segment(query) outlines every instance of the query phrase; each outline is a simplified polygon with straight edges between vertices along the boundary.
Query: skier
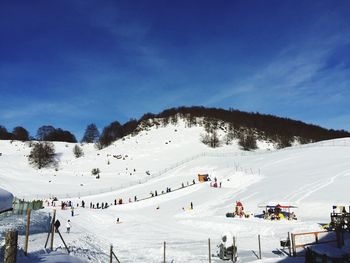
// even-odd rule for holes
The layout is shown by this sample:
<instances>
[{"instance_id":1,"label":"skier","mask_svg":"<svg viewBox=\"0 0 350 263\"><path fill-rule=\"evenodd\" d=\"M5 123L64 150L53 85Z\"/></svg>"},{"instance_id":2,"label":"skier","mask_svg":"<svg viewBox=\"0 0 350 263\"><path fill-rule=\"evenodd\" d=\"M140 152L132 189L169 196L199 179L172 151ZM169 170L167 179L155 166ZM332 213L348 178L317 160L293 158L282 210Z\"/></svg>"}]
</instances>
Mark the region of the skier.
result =
<instances>
[{"instance_id":1,"label":"skier","mask_svg":"<svg viewBox=\"0 0 350 263\"><path fill-rule=\"evenodd\" d=\"M135 203L137 200L137 196L135 194L134 199Z\"/></svg>"},{"instance_id":2,"label":"skier","mask_svg":"<svg viewBox=\"0 0 350 263\"><path fill-rule=\"evenodd\" d=\"M74 207L71 207L71 215L73 218L74 214Z\"/></svg>"},{"instance_id":3,"label":"skier","mask_svg":"<svg viewBox=\"0 0 350 263\"><path fill-rule=\"evenodd\" d=\"M68 235L70 233L71 223L70 225L70 220L68 220L66 226Z\"/></svg>"},{"instance_id":4,"label":"skier","mask_svg":"<svg viewBox=\"0 0 350 263\"><path fill-rule=\"evenodd\" d=\"M193 203L191 201L190 205L192 211L193 209Z\"/></svg>"}]
</instances>

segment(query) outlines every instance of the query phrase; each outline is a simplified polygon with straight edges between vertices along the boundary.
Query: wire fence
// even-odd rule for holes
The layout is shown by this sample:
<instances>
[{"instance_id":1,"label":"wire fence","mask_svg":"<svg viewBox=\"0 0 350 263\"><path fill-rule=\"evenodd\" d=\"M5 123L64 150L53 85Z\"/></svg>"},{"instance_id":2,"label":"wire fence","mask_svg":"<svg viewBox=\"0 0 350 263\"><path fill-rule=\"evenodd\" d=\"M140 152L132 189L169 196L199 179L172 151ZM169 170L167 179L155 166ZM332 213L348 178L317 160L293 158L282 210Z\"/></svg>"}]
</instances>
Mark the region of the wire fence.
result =
<instances>
[{"instance_id":1,"label":"wire fence","mask_svg":"<svg viewBox=\"0 0 350 263\"><path fill-rule=\"evenodd\" d=\"M24 236L26 232L26 222L27 218L26 214L18 214L10 212L7 212L0 215L0 263L3 258L4 254L5 234L10 230L17 230L19 235L18 244L19 248L24 246ZM51 220L51 216L49 212L44 211L40 210L31 211L31 219L29 231L30 231L30 235L44 233L48 232Z\"/></svg>"},{"instance_id":2,"label":"wire fence","mask_svg":"<svg viewBox=\"0 0 350 263\"><path fill-rule=\"evenodd\" d=\"M231 158L239 156L248 156L250 155L263 154L259 152L229 152L221 153L207 152L203 152L187 158L175 163L168 167L153 173L146 174L146 176L137 180L125 183L122 183L117 186L112 186L93 190L93 189L88 190L63 193L44 194L28 195L24 195L20 197L23 199L31 199L35 198L41 200L51 198L63 199L66 198L80 198L86 196L97 195L120 190L130 187L145 183L151 180L161 176L186 164L195 160L206 157L219 158ZM235 169L236 172L241 172L251 174L260 174L260 169L255 169L248 167L242 167L238 162L233 162L229 164L228 163L227 168Z\"/></svg>"},{"instance_id":3,"label":"wire fence","mask_svg":"<svg viewBox=\"0 0 350 263\"><path fill-rule=\"evenodd\" d=\"M204 157L223 158L231 158L238 157L251 156L264 155L268 153L275 153L276 150L269 151L257 151L235 152L203 152L184 159L154 173L148 173L145 177L129 182L120 184L116 186L105 187L105 188L94 189L64 193L56 193L48 195L40 194L32 196L24 196L24 198L34 198L38 199L57 198L79 198L85 196L97 195L116 191L141 184L145 183L153 179L161 176L171 171L180 167L185 164ZM350 147L350 140L346 139L338 139L336 140L328 141L324 141L290 147L285 148L277 150L278 151L286 151L297 148L302 149L302 148L323 147L340 147L346 146ZM233 160L232 163L228 164L226 168L232 168L237 172L241 172L247 174L256 174L260 175L262 171L258 168L255 168L242 166L236 161Z\"/></svg>"}]
</instances>

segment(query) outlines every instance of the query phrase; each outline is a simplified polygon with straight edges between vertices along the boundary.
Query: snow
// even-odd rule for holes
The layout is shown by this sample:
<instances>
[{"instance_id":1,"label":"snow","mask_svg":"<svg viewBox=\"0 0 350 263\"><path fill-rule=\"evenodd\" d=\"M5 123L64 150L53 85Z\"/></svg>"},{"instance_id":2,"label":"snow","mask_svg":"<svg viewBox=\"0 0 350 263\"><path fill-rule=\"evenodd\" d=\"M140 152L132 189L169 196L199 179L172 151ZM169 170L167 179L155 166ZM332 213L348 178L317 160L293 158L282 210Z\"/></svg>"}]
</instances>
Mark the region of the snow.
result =
<instances>
[{"instance_id":1,"label":"snow","mask_svg":"<svg viewBox=\"0 0 350 263\"><path fill-rule=\"evenodd\" d=\"M10 210L12 208L13 196L11 193L1 188L0 189L0 213Z\"/></svg>"},{"instance_id":2,"label":"snow","mask_svg":"<svg viewBox=\"0 0 350 263\"><path fill-rule=\"evenodd\" d=\"M56 168L37 170L29 166L26 157L30 150L27 143L0 141L1 154L0 161L0 186L10 190L19 198L46 198L53 196L73 201L74 207L84 199L86 208L76 207L74 218L69 210L58 209L61 201L57 202L57 216L61 222L61 232L66 242L72 249L72 255L88 262L104 262L108 261L109 245L113 244L114 250L121 262L160 262L163 256L163 242L167 241L167 262L208 262L208 237L212 243L213 255L223 233L232 233L236 238L240 262L251 262L257 260L251 250L258 251L257 236L261 235L264 262L276 262L287 259L282 254L274 253L279 247L280 240L285 239L288 232L304 232L321 230L319 223L328 223L332 205L350 204L347 191L350 180L350 138L335 140L302 146L297 145L284 150L274 150L271 144L262 141L258 143L262 148L253 153L242 152L236 142L212 150L200 142L200 135L205 130L198 126L187 128L184 123L142 131L139 135L120 140L105 149L99 151L89 144L82 145L85 156L75 159L72 152L74 144L64 143L55 143L56 150L59 154L60 165ZM260 214L263 210L257 206L273 202L298 206L295 210L298 221L266 221L258 217L242 218L227 218L225 213L234 211L234 204L238 199L243 203L245 211L250 214ZM38 233L31 236L30 247L34 254L42 250L46 234ZM223 184L221 188L210 187L210 182L198 183L197 174L206 173ZM121 197L124 205L111 206L107 209L89 209L89 203L105 202L112 204ZM55 245L61 254L65 252L62 242L56 236ZM90 174L93 167L101 169L100 180ZM67 220L71 221L71 233L64 233ZM135 197L146 200L128 203L128 199ZM157 190L158 196L149 199L151 193ZM174 191L162 195L168 186ZM49 206L44 211L52 212L53 207ZM112 156L122 155L124 159L118 159ZM189 209L191 201L194 206L194 210ZM212 262L222 262L214 257ZM115 223L118 217L122 223ZM196 183L191 185L194 178Z\"/></svg>"}]
</instances>

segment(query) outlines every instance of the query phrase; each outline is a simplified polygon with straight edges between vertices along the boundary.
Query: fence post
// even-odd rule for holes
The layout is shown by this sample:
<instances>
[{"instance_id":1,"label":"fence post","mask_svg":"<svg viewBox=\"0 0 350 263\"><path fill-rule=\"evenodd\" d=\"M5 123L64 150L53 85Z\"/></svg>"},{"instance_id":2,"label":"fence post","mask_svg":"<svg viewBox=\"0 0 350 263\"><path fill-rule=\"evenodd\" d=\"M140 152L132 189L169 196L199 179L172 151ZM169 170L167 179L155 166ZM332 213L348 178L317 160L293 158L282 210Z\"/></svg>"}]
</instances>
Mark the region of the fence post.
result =
<instances>
[{"instance_id":1,"label":"fence post","mask_svg":"<svg viewBox=\"0 0 350 263\"><path fill-rule=\"evenodd\" d=\"M236 242L236 238L237 237L233 236L233 242L232 251L233 249L232 254L232 262L236 262L237 260L237 251Z\"/></svg>"},{"instance_id":2,"label":"fence post","mask_svg":"<svg viewBox=\"0 0 350 263\"><path fill-rule=\"evenodd\" d=\"M288 244L289 256L291 257L292 256L291 243L290 232L288 232L288 240L287 238Z\"/></svg>"},{"instance_id":3,"label":"fence post","mask_svg":"<svg viewBox=\"0 0 350 263\"><path fill-rule=\"evenodd\" d=\"M112 263L112 257L113 249L113 245L110 245L110 258L109 262Z\"/></svg>"},{"instance_id":4,"label":"fence post","mask_svg":"<svg viewBox=\"0 0 350 263\"><path fill-rule=\"evenodd\" d=\"M211 263L211 245L210 238L208 238L208 242L209 256L209 263Z\"/></svg>"},{"instance_id":5,"label":"fence post","mask_svg":"<svg viewBox=\"0 0 350 263\"><path fill-rule=\"evenodd\" d=\"M4 263L16 263L17 249L18 236L18 232L15 230L11 230L7 232L5 238L5 246Z\"/></svg>"},{"instance_id":6,"label":"fence post","mask_svg":"<svg viewBox=\"0 0 350 263\"><path fill-rule=\"evenodd\" d=\"M164 240L164 245L163 258L163 263L166 263L166 243Z\"/></svg>"},{"instance_id":7,"label":"fence post","mask_svg":"<svg viewBox=\"0 0 350 263\"><path fill-rule=\"evenodd\" d=\"M296 252L295 241L295 236L292 232L291 234L292 248L292 253L294 258L296 256Z\"/></svg>"},{"instance_id":8,"label":"fence post","mask_svg":"<svg viewBox=\"0 0 350 263\"><path fill-rule=\"evenodd\" d=\"M259 259L262 259L261 252L261 246L260 233L258 236L259 251Z\"/></svg>"},{"instance_id":9,"label":"fence post","mask_svg":"<svg viewBox=\"0 0 350 263\"><path fill-rule=\"evenodd\" d=\"M55 227L54 224L56 220L55 217L56 219L56 209L54 209L53 219L51 227L51 236L50 249L53 250L54 236Z\"/></svg>"},{"instance_id":10,"label":"fence post","mask_svg":"<svg viewBox=\"0 0 350 263\"><path fill-rule=\"evenodd\" d=\"M28 249L29 233L30 219L30 215L31 211L29 207L27 210L27 216L26 231L25 244L24 253L26 257L27 255Z\"/></svg>"}]
</instances>

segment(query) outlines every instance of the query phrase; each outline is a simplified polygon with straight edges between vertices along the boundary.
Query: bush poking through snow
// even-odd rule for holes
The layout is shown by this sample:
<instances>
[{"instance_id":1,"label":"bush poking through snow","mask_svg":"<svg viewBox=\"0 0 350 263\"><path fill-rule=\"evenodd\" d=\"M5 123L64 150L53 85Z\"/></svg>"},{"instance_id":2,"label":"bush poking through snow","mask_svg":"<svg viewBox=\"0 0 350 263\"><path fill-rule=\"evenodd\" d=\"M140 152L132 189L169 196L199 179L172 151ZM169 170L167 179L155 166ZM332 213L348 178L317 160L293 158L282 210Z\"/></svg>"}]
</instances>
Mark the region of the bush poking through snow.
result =
<instances>
[{"instance_id":1,"label":"bush poking through snow","mask_svg":"<svg viewBox=\"0 0 350 263\"><path fill-rule=\"evenodd\" d=\"M74 156L77 158L78 158L84 155L82 148L77 145L75 145L73 149Z\"/></svg>"},{"instance_id":2,"label":"bush poking through snow","mask_svg":"<svg viewBox=\"0 0 350 263\"><path fill-rule=\"evenodd\" d=\"M97 176L96 178L99 178L100 171L99 168L93 168L91 172L92 175Z\"/></svg>"}]
</instances>

